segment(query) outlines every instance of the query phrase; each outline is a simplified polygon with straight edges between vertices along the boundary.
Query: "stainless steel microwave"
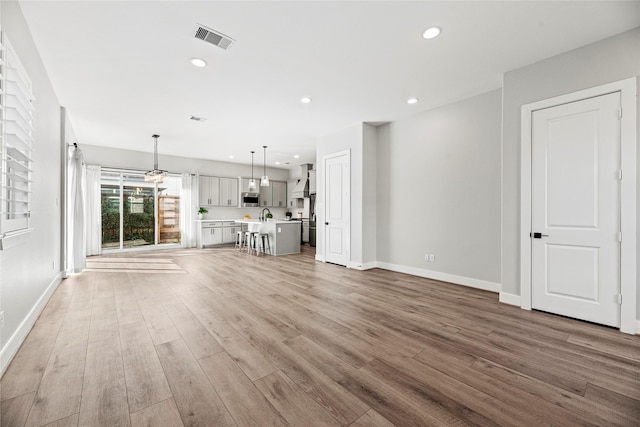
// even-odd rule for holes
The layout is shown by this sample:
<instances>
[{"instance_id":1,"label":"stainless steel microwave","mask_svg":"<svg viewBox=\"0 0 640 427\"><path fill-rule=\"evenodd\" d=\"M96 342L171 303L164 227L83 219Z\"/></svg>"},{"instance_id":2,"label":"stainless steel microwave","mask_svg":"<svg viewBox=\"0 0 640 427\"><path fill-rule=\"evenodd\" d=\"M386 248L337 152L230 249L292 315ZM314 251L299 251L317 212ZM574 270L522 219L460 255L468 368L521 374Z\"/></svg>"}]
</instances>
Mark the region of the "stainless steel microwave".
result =
<instances>
[{"instance_id":1,"label":"stainless steel microwave","mask_svg":"<svg viewBox=\"0 0 640 427\"><path fill-rule=\"evenodd\" d=\"M246 193L241 193L241 202L243 207L259 207L259 193L254 193L244 192Z\"/></svg>"}]
</instances>

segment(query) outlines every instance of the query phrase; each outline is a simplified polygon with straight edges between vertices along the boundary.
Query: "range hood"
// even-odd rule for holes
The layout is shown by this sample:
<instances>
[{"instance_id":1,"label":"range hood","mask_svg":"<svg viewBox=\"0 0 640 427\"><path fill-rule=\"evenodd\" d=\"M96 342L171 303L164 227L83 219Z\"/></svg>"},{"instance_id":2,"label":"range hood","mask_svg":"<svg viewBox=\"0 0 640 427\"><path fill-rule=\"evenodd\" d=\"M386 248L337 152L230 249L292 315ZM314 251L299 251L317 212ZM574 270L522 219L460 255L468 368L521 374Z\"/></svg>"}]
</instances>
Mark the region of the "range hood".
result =
<instances>
[{"instance_id":1,"label":"range hood","mask_svg":"<svg viewBox=\"0 0 640 427\"><path fill-rule=\"evenodd\" d=\"M292 191L292 197L295 198L300 199L309 197L309 188L308 171L313 169L313 164L301 164L301 178L295 185Z\"/></svg>"}]
</instances>

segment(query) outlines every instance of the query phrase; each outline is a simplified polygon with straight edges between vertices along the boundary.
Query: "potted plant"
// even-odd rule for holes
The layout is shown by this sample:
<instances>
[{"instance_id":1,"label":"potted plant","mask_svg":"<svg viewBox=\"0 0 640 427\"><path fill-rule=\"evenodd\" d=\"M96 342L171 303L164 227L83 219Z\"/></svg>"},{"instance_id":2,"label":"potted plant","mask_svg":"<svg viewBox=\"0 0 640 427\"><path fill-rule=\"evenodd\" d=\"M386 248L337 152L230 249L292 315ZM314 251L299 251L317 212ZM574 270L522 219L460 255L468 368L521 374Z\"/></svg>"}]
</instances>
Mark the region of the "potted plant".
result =
<instances>
[{"instance_id":1,"label":"potted plant","mask_svg":"<svg viewBox=\"0 0 640 427\"><path fill-rule=\"evenodd\" d=\"M288 210L285 214L285 215L287 219L287 220L291 220L292 217L292 213L289 211Z\"/></svg>"},{"instance_id":2,"label":"potted plant","mask_svg":"<svg viewBox=\"0 0 640 427\"><path fill-rule=\"evenodd\" d=\"M268 221L272 219L273 217L273 215L269 212L268 211L265 215L265 219Z\"/></svg>"},{"instance_id":3,"label":"potted plant","mask_svg":"<svg viewBox=\"0 0 640 427\"><path fill-rule=\"evenodd\" d=\"M204 216L204 214L208 213L208 211L207 209L203 207L199 207L198 212L197 210L197 215L198 219L202 220Z\"/></svg>"}]
</instances>

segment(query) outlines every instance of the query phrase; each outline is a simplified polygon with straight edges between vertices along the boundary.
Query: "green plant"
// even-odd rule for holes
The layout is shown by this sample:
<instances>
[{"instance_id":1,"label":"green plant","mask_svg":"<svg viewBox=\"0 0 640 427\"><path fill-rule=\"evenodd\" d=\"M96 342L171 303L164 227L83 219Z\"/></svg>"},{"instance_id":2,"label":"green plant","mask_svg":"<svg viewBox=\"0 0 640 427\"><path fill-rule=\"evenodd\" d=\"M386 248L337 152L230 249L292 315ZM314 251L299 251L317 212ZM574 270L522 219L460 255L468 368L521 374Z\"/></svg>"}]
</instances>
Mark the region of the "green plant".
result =
<instances>
[{"instance_id":1,"label":"green plant","mask_svg":"<svg viewBox=\"0 0 640 427\"><path fill-rule=\"evenodd\" d=\"M204 214L208 213L208 210L203 207L201 207L199 208L197 213L200 214Z\"/></svg>"},{"instance_id":2,"label":"green plant","mask_svg":"<svg viewBox=\"0 0 640 427\"><path fill-rule=\"evenodd\" d=\"M265 215L265 218L269 219L273 218L273 215L271 213L267 212Z\"/></svg>"},{"instance_id":3,"label":"green plant","mask_svg":"<svg viewBox=\"0 0 640 427\"><path fill-rule=\"evenodd\" d=\"M286 217L290 218L292 217L292 213L289 211L288 210L285 214Z\"/></svg>"}]
</instances>

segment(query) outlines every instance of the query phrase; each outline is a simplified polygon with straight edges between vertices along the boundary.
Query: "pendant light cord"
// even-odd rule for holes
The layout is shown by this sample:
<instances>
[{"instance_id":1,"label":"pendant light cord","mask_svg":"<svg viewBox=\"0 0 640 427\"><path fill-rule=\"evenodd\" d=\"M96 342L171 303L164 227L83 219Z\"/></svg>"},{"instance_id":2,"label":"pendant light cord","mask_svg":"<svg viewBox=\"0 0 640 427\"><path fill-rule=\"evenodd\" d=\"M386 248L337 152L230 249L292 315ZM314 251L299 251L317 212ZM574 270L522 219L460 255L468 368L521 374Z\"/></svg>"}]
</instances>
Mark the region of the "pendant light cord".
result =
<instances>
[{"instance_id":1,"label":"pendant light cord","mask_svg":"<svg viewBox=\"0 0 640 427\"><path fill-rule=\"evenodd\" d=\"M267 146L263 146L264 151L264 155L263 160L264 158L263 169L263 175L266 176L266 150Z\"/></svg>"},{"instance_id":2,"label":"pendant light cord","mask_svg":"<svg viewBox=\"0 0 640 427\"><path fill-rule=\"evenodd\" d=\"M251 165L251 179L253 182L254 178L254 155L255 151L251 151L252 156Z\"/></svg>"}]
</instances>

